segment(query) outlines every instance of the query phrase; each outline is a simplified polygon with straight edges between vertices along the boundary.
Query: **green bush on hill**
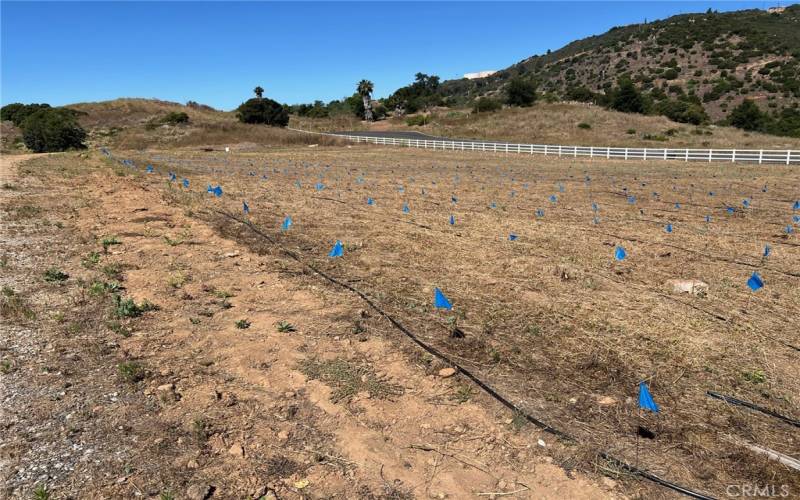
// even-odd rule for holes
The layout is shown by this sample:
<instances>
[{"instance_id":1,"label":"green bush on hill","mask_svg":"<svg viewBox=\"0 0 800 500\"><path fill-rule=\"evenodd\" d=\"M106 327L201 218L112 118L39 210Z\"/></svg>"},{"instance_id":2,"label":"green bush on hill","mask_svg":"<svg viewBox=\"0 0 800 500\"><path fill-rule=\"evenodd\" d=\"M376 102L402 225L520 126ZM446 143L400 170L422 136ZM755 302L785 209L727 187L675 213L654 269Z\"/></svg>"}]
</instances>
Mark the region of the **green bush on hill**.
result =
<instances>
[{"instance_id":1,"label":"green bush on hill","mask_svg":"<svg viewBox=\"0 0 800 500\"><path fill-rule=\"evenodd\" d=\"M537 97L536 92L537 89L535 84L529 80L525 80L519 77L516 77L511 79L507 85L506 90L507 98L506 103L512 106L529 107L535 102Z\"/></svg>"},{"instance_id":2,"label":"green bush on hill","mask_svg":"<svg viewBox=\"0 0 800 500\"><path fill-rule=\"evenodd\" d=\"M474 101L472 113L489 112L496 111L502 108L502 104L498 100L491 98L486 97L482 97Z\"/></svg>"},{"instance_id":3,"label":"green bush on hill","mask_svg":"<svg viewBox=\"0 0 800 500\"><path fill-rule=\"evenodd\" d=\"M47 107L40 109L27 116L21 125L25 146L36 153L63 151L70 149L81 149L86 147L83 143L87 134L75 121L74 113L64 109Z\"/></svg>"},{"instance_id":4,"label":"green bush on hill","mask_svg":"<svg viewBox=\"0 0 800 500\"><path fill-rule=\"evenodd\" d=\"M248 100L240 105L237 110L237 117L241 122L251 124L264 124L272 126L285 127L289 121L289 115L287 110L282 105L275 101L268 98L260 98L256 97Z\"/></svg>"}]
</instances>

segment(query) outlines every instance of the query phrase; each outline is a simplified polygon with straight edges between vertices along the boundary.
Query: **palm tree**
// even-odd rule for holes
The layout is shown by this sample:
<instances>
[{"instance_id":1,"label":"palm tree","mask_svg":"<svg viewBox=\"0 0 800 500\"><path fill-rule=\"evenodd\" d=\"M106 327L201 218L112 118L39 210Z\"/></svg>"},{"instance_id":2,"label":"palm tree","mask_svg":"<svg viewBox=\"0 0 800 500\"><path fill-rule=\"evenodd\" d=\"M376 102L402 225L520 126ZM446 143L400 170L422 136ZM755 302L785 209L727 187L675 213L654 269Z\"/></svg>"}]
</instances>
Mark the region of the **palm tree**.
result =
<instances>
[{"instance_id":1,"label":"palm tree","mask_svg":"<svg viewBox=\"0 0 800 500\"><path fill-rule=\"evenodd\" d=\"M361 80L358 84L357 88L357 92L362 98L364 106L364 118L368 121L373 121L373 116L371 108L371 94L373 91L374 87L372 82L368 80Z\"/></svg>"},{"instance_id":2,"label":"palm tree","mask_svg":"<svg viewBox=\"0 0 800 500\"><path fill-rule=\"evenodd\" d=\"M259 99L261 99L263 95L264 91L264 90L261 86L257 86L256 88L255 86L254 92Z\"/></svg>"}]
</instances>

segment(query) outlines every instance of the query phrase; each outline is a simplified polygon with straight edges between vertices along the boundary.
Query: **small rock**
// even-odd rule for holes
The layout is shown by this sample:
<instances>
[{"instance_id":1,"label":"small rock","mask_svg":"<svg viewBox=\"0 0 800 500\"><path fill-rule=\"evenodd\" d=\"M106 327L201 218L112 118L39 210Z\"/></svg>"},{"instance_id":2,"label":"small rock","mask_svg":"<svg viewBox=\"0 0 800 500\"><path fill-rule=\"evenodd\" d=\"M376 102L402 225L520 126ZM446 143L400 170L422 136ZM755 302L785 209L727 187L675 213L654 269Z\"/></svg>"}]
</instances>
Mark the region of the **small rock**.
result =
<instances>
[{"instance_id":1,"label":"small rock","mask_svg":"<svg viewBox=\"0 0 800 500\"><path fill-rule=\"evenodd\" d=\"M231 446L229 450L229 454L239 458L243 458L244 456L244 450L241 444L236 443L232 446Z\"/></svg>"},{"instance_id":2,"label":"small rock","mask_svg":"<svg viewBox=\"0 0 800 500\"><path fill-rule=\"evenodd\" d=\"M287 441L289 438L289 432L285 430L281 430L277 435L278 439L283 442Z\"/></svg>"},{"instance_id":3,"label":"small rock","mask_svg":"<svg viewBox=\"0 0 800 500\"><path fill-rule=\"evenodd\" d=\"M447 378L451 377L456 374L456 369L451 367L447 367L440 370L439 369L438 375L443 378Z\"/></svg>"},{"instance_id":4,"label":"small rock","mask_svg":"<svg viewBox=\"0 0 800 500\"><path fill-rule=\"evenodd\" d=\"M194 484L187 489L186 495L189 500L205 500L209 496L211 488L208 484Z\"/></svg>"},{"instance_id":5,"label":"small rock","mask_svg":"<svg viewBox=\"0 0 800 500\"><path fill-rule=\"evenodd\" d=\"M157 387L158 392L159 391L171 391L175 389L175 385L171 383L167 383L169 384L164 384Z\"/></svg>"},{"instance_id":6,"label":"small rock","mask_svg":"<svg viewBox=\"0 0 800 500\"><path fill-rule=\"evenodd\" d=\"M195 469L199 468L199 464L196 460L192 459L188 461L186 466L190 469Z\"/></svg>"},{"instance_id":7,"label":"small rock","mask_svg":"<svg viewBox=\"0 0 800 500\"><path fill-rule=\"evenodd\" d=\"M546 447L546 444L544 440L540 439L537 440L538 445L542 447Z\"/></svg>"},{"instance_id":8,"label":"small rock","mask_svg":"<svg viewBox=\"0 0 800 500\"><path fill-rule=\"evenodd\" d=\"M671 280L667 283L672 286L673 293L689 293L693 295L701 297L707 295L709 287L707 283L697 280Z\"/></svg>"},{"instance_id":9,"label":"small rock","mask_svg":"<svg viewBox=\"0 0 800 500\"><path fill-rule=\"evenodd\" d=\"M239 252L238 251L234 251L234 252L225 253L224 256L228 258L239 256Z\"/></svg>"},{"instance_id":10,"label":"small rock","mask_svg":"<svg viewBox=\"0 0 800 500\"><path fill-rule=\"evenodd\" d=\"M607 406L616 404L618 401L614 398L610 396L601 396L603 397L599 397L597 401L599 405L603 406Z\"/></svg>"}]
</instances>

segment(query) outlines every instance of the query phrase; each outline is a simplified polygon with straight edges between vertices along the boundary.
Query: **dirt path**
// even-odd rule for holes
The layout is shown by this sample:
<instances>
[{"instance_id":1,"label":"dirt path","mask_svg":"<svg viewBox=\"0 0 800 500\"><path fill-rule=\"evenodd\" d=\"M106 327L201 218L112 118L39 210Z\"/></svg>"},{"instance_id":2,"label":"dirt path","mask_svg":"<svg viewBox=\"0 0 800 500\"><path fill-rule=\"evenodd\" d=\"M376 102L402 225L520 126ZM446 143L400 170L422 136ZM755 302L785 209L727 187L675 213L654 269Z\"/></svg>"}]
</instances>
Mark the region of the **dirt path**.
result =
<instances>
[{"instance_id":1,"label":"dirt path","mask_svg":"<svg viewBox=\"0 0 800 500\"><path fill-rule=\"evenodd\" d=\"M225 238L195 215L170 205L161 194L107 169L86 169L86 160L62 156L33 161L30 167L36 177L7 177L16 187L3 197L4 217L16 219L14 225L4 223L1 255L11 255L0 284L15 287L37 313L36 320L5 308L0 352L7 367L2 376L3 425L0 429L0 473L7 496L26 497L37 487L46 487L54 497L279 498L601 498L622 496L611 479L566 472L549 457L555 442L530 426L518 427L512 416L455 376L439 376L440 367L422 355L398 350L388 325L363 310L359 302L341 297L285 262L256 254ZM42 282L42 270L54 265L70 276L61 283ZM114 302L115 294L134 301L127 309Z\"/></svg>"}]
</instances>

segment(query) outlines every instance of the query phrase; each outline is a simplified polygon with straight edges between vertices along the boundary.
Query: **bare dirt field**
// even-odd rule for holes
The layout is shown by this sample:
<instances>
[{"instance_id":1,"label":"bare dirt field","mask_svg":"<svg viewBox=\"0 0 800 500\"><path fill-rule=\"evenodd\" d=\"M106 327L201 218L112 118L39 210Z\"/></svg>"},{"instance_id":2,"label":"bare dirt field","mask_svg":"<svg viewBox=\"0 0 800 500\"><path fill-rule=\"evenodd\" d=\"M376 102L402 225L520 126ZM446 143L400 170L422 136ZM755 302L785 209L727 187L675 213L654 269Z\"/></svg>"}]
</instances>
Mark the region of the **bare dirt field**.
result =
<instances>
[{"instance_id":1,"label":"bare dirt field","mask_svg":"<svg viewBox=\"0 0 800 500\"><path fill-rule=\"evenodd\" d=\"M750 449L753 445L800 457L797 428L787 421L707 396L707 391L732 396L797 420L800 389L800 247L793 205L800 196L800 173L794 168L707 164L612 162L355 147L277 147L267 152L230 153L177 150L54 155L28 160L3 187L2 352L3 425L0 429L0 472L7 495L24 497L44 487L55 497L268 498L537 498L672 497L677 494L626 473L610 456L697 491L723 498L730 484L770 484L800 495L799 472ZM514 413L407 337L397 325L495 389L521 411ZM661 410L658 414L637 411L638 382L646 381ZM677 294L671 280L701 280L708 288ZM440 288L453 304L451 312L432 308L434 288ZM560 437L528 422L526 414L573 437ZM757 271L766 285L753 293L745 283ZM343 243L343 257L327 257L337 239ZM627 251L624 261L613 258L617 246Z\"/></svg>"}]
</instances>

